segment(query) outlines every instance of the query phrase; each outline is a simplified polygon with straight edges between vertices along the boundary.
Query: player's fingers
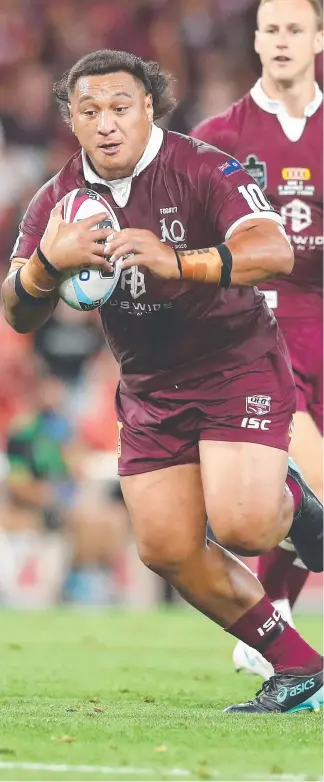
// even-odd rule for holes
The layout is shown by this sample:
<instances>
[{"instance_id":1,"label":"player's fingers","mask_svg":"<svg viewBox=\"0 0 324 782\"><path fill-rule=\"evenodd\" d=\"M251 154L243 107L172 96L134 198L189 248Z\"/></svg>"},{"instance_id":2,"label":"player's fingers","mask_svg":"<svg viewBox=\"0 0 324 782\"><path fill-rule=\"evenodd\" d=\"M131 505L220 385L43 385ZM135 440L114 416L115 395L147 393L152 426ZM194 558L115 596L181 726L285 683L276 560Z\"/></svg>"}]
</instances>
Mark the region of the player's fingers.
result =
<instances>
[{"instance_id":1,"label":"player's fingers","mask_svg":"<svg viewBox=\"0 0 324 782\"><path fill-rule=\"evenodd\" d=\"M53 208L51 211L51 216L56 217L61 217L62 215L62 201L59 201Z\"/></svg>"},{"instance_id":2,"label":"player's fingers","mask_svg":"<svg viewBox=\"0 0 324 782\"><path fill-rule=\"evenodd\" d=\"M79 221L79 222L82 226L89 227L94 226L102 221L106 218L107 218L107 214L105 212L101 212L94 215L92 215Z\"/></svg>"},{"instance_id":3,"label":"player's fingers","mask_svg":"<svg viewBox=\"0 0 324 782\"><path fill-rule=\"evenodd\" d=\"M94 266L98 266L112 273L113 273L114 270L107 260L102 257L98 256L99 255L92 254L89 259L88 264L89 265Z\"/></svg>"},{"instance_id":4,"label":"player's fingers","mask_svg":"<svg viewBox=\"0 0 324 782\"><path fill-rule=\"evenodd\" d=\"M123 244L111 253L109 250L109 246L105 243L105 251L107 255L110 255L110 262L113 264L125 256L129 254L138 254L139 250L133 243L127 242Z\"/></svg>"},{"instance_id":5,"label":"player's fingers","mask_svg":"<svg viewBox=\"0 0 324 782\"><path fill-rule=\"evenodd\" d=\"M106 243L107 251L111 254L118 250L122 246L128 241L127 235L126 238L122 232L118 233L111 233L107 238Z\"/></svg>"},{"instance_id":6,"label":"player's fingers","mask_svg":"<svg viewBox=\"0 0 324 782\"><path fill-rule=\"evenodd\" d=\"M106 243L107 237L107 233L109 229L101 228L97 228L99 229L91 229L91 235L89 231L89 234L94 241L102 241Z\"/></svg>"},{"instance_id":7,"label":"player's fingers","mask_svg":"<svg viewBox=\"0 0 324 782\"><path fill-rule=\"evenodd\" d=\"M92 242L90 246L90 250L92 254L103 258L107 255L104 244L100 244L96 242Z\"/></svg>"},{"instance_id":8,"label":"player's fingers","mask_svg":"<svg viewBox=\"0 0 324 782\"><path fill-rule=\"evenodd\" d=\"M127 269L133 266L148 266L151 264L148 260L144 255L138 254L135 255L131 253L129 253L128 257L121 261L120 262L120 266L121 270Z\"/></svg>"},{"instance_id":9,"label":"player's fingers","mask_svg":"<svg viewBox=\"0 0 324 782\"><path fill-rule=\"evenodd\" d=\"M143 244L144 236L143 238L144 231L135 229L124 229L118 232L112 231L108 237L107 242L109 252L113 253L113 252L121 247L126 242L134 247L134 252L136 246L138 251Z\"/></svg>"}]
</instances>

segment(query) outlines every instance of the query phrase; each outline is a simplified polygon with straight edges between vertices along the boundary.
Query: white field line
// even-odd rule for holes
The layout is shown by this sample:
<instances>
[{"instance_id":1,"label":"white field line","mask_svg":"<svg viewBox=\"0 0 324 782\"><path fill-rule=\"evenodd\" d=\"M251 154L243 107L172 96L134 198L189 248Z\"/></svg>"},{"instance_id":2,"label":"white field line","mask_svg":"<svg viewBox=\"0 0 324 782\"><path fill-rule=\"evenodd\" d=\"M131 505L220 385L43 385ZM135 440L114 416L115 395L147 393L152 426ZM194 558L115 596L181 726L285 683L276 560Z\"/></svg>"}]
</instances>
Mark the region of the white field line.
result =
<instances>
[{"instance_id":1,"label":"white field line","mask_svg":"<svg viewBox=\"0 0 324 782\"><path fill-rule=\"evenodd\" d=\"M122 766L112 767L108 766L80 765L28 762L4 761L0 761L0 769L7 770L46 771L50 771L58 773L65 773L70 772L74 773L87 774L91 773L126 777L131 774L136 776L143 777L150 775L157 776L157 769L136 767L137 766ZM305 782L309 778L305 775L279 774L273 774L267 778L278 782ZM187 769L175 768L170 769L163 769L163 777L186 778L192 776L192 772ZM253 780L260 782L260 776L255 774L243 777L246 780ZM214 770L210 772L212 779L219 778L220 771ZM319 777L315 782L323 782ZM237 780L232 781L237 782Z\"/></svg>"},{"instance_id":2,"label":"white field line","mask_svg":"<svg viewBox=\"0 0 324 782\"><path fill-rule=\"evenodd\" d=\"M51 771L59 773L64 773L68 772L84 774L89 773L126 776L130 774L141 776L153 775L156 776L156 769L135 767L133 766L119 766L115 767L105 766L83 765L73 765L63 764L28 762L0 761L0 769L9 770L44 771ZM188 777L192 775L188 770L184 769L172 768L174 769L164 769L163 774L167 776L182 777Z\"/></svg>"}]
</instances>

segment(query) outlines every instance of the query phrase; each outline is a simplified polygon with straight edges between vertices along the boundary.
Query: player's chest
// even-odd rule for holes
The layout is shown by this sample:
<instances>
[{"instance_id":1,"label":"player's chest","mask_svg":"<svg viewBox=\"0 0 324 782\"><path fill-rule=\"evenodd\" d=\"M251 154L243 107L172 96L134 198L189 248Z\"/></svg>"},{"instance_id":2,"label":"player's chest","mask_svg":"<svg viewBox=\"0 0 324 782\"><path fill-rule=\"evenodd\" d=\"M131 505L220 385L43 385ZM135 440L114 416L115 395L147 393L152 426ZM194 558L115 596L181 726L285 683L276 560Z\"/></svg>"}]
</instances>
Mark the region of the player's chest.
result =
<instances>
[{"instance_id":1,"label":"player's chest","mask_svg":"<svg viewBox=\"0 0 324 782\"><path fill-rule=\"evenodd\" d=\"M294 199L301 199L310 205L322 202L323 197L321 133L318 126L318 133L314 132L315 128L307 125L298 141L291 141L280 126L276 117L267 115L268 119L266 124L260 130L257 136L245 132L240 141L239 153L238 157L248 171L256 180L260 186L267 194L271 202L280 208Z\"/></svg>"},{"instance_id":2,"label":"player's chest","mask_svg":"<svg viewBox=\"0 0 324 782\"><path fill-rule=\"evenodd\" d=\"M153 232L161 241L166 243L176 250L197 248L205 245L206 239L206 220L203 206L190 190L190 186L185 182L173 182L173 188L169 187L160 177L157 181L144 183L134 181L127 205L119 207L110 195L107 199L117 216L121 230L126 228L148 230Z\"/></svg>"},{"instance_id":3,"label":"player's chest","mask_svg":"<svg viewBox=\"0 0 324 782\"><path fill-rule=\"evenodd\" d=\"M172 187L156 178L153 185L134 182L128 202L124 207L119 207L109 194L108 199L115 212L121 229L139 229L151 231L163 242L175 250L192 249L208 246L212 241L212 226L209 231L203 207L194 196L185 182L173 183ZM182 298L183 286L174 284L174 281L163 280L153 275L143 267L134 266L122 273L114 294L106 305L106 310L135 316L158 315L163 311L174 308L177 300Z\"/></svg>"}]
</instances>

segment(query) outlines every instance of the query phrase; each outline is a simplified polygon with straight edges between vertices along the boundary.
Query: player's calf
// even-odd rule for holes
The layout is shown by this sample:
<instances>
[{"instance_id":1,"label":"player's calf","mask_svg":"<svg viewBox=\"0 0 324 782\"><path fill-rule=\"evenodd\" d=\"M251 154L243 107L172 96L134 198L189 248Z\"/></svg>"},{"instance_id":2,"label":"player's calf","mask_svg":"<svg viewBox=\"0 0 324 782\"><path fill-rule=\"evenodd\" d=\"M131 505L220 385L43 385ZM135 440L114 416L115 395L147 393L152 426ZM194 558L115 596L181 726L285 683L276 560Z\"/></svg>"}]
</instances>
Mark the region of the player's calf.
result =
<instances>
[{"instance_id":1,"label":"player's calf","mask_svg":"<svg viewBox=\"0 0 324 782\"><path fill-rule=\"evenodd\" d=\"M293 460L289 457L288 464L288 470L287 483L294 499L294 516L289 535L300 558L308 570L316 572L323 572L323 506L307 484Z\"/></svg>"}]
</instances>

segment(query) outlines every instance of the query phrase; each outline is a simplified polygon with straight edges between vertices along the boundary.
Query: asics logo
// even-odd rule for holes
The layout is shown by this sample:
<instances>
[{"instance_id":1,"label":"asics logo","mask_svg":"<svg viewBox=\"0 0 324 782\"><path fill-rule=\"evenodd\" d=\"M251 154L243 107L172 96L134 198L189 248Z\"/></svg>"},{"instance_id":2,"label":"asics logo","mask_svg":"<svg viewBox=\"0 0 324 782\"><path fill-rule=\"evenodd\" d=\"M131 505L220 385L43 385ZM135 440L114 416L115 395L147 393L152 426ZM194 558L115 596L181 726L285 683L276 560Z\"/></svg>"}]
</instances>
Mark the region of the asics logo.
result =
<instances>
[{"instance_id":1,"label":"asics logo","mask_svg":"<svg viewBox=\"0 0 324 782\"><path fill-rule=\"evenodd\" d=\"M288 692L288 689L285 687L283 687L278 693L277 697L277 701L278 703L282 703L286 700Z\"/></svg>"},{"instance_id":2,"label":"asics logo","mask_svg":"<svg viewBox=\"0 0 324 782\"><path fill-rule=\"evenodd\" d=\"M294 687L288 688L283 686L279 691L277 697L277 703L283 703L287 697L294 697L303 693L311 689L315 686L315 683L313 677L300 684Z\"/></svg>"}]
</instances>

